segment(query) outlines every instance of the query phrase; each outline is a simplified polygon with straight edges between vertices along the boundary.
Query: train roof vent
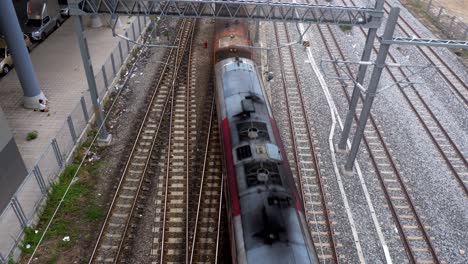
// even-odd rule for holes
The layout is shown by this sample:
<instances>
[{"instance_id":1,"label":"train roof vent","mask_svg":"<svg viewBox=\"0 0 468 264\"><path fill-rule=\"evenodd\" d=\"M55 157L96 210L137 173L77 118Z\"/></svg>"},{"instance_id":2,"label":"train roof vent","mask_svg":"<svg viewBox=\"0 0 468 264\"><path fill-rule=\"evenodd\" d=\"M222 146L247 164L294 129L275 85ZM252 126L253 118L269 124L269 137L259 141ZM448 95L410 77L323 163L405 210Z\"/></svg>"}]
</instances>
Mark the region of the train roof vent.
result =
<instances>
[{"instance_id":1,"label":"train roof vent","mask_svg":"<svg viewBox=\"0 0 468 264\"><path fill-rule=\"evenodd\" d=\"M244 169L246 177L247 185L249 187L260 185L267 185L271 184L276 185L282 185L281 178L279 172L278 167L275 163L271 162L253 162L244 165Z\"/></svg>"},{"instance_id":2,"label":"train roof vent","mask_svg":"<svg viewBox=\"0 0 468 264\"><path fill-rule=\"evenodd\" d=\"M255 108L253 100L249 99L243 99L241 102L241 106L242 110L241 112L235 115L235 116L240 117L244 119L246 118L250 118L251 113L253 113L255 112Z\"/></svg>"},{"instance_id":3,"label":"train roof vent","mask_svg":"<svg viewBox=\"0 0 468 264\"><path fill-rule=\"evenodd\" d=\"M242 141L246 140L245 141L257 139L263 139L267 141L271 140L269 139L268 129L266 124L262 122L255 122L249 121L251 122L245 122L237 124L237 127L239 135L239 140Z\"/></svg>"},{"instance_id":4,"label":"train roof vent","mask_svg":"<svg viewBox=\"0 0 468 264\"><path fill-rule=\"evenodd\" d=\"M237 160L240 161L244 159L246 159L252 157L252 153L251 150L250 145L244 145L246 146L242 146L236 149Z\"/></svg>"},{"instance_id":5,"label":"train roof vent","mask_svg":"<svg viewBox=\"0 0 468 264\"><path fill-rule=\"evenodd\" d=\"M253 100L248 99L244 99L241 101L242 107L243 112L248 112L250 113L255 112L255 109Z\"/></svg>"}]
</instances>

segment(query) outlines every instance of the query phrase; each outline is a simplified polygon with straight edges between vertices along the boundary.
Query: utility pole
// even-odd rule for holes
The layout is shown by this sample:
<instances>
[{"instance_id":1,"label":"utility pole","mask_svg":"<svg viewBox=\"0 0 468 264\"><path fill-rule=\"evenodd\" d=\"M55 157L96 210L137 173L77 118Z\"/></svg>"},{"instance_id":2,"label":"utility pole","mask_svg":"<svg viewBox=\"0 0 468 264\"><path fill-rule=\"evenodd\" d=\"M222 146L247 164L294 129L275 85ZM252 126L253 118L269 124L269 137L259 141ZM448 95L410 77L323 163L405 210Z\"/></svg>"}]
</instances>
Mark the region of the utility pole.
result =
<instances>
[{"instance_id":1,"label":"utility pole","mask_svg":"<svg viewBox=\"0 0 468 264\"><path fill-rule=\"evenodd\" d=\"M376 95L377 89L382 72L385 66L385 62L387 57L390 44L381 43L379 50L371 77L368 89L367 88L363 108L359 118L355 135L353 139L351 150L345 165L345 171L352 171L354 162L358 152L360 143L362 139L364 131L372 105ZM388 40L392 40L399 14L400 8L392 8L388 17L384 33L382 37L383 41Z\"/></svg>"},{"instance_id":2,"label":"utility pole","mask_svg":"<svg viewBox=\"0 0 468 264\"><path fill-rule=\"evenodd\" d=\"M96 117L97 125L99 129L99 141L105 144L110 143L113 135L109 134L104 123L104 117L99 99L97 88L91 61L85 33L84 31L82 17L78 15L74 15L73 18L74 20L75 30L78 40L81 55L89 89Z\"/></svg>"}]
</instances>

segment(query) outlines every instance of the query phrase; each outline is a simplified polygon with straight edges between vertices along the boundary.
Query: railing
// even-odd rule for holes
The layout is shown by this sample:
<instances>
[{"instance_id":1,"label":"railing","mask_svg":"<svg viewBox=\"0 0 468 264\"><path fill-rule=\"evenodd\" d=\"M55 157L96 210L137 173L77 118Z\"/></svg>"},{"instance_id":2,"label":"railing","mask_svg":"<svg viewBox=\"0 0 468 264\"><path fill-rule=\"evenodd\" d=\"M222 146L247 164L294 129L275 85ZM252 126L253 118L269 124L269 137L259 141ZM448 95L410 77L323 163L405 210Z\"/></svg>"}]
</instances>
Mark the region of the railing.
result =
<instances>
[{"instance_id":1,"label":"railing","mask_svg":"<svg viewBox=\"0 0 468 264\"><path fill-rule=\"evenodd\" d=\"M468 36L468 25L455 15L446 10L443 6L443 4L439 3L435 0L407 0L419 9L430 17L435 23L449 38L453 39L462 40L466 40Z\"/></svg>"},{"instance_id":2,"label":"railing","mask_svg":"<svg viewBox=\"0 0 468 264\"><path fill-rule=\"evenodd\" d=\"M76 106L69 114L62 126L40 156L33 168L29 173L15 193L10 202L0 215L0 263L6 263L20 242L22 237L24 228L34 223L40 210L40 206L47 196L49 188L64 168L66 164L66 160L71 156L80 136L85 132L86 127L94 115L89 89L80 99ZM106 97L113 81L116 78L129 55L135 45L125 40L120 40L117 46L112 52L95 77L99 97L101 101ZM134 36L140 36L150 22L147 17L141 17L137 16L126 33L133 39Z\"/></svg>"}]
</instances>

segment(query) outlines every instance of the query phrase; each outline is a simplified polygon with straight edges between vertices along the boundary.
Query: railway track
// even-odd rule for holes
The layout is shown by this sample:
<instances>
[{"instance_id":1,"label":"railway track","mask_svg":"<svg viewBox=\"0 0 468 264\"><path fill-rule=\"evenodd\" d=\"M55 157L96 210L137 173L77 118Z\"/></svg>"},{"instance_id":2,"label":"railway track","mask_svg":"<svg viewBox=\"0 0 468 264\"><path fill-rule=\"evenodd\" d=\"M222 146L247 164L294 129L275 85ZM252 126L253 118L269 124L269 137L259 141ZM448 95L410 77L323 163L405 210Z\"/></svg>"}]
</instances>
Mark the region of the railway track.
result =
<instances>
[{"instance_id":1,"label":"railway track","mask_svg":"<svg viewBox=\"0 0 468 264\"><path fill-rule=\"evenodd\" d=\"M165 149L161 154L159 167L160 181L157 185L156 216L152 230L154 235L151 253L153 263L216 263L219 256L220 237L223 231L222 223L222 177L221 148L214 103L214 96L212 90L204 99L196 98L197 93L195 83L196 67L193 61L192 46L194 28L195 24L191 24L189 43L183 57L183 61L179 72L188 74L179 74L174 86L169 102L170 106L166 112L168 125L165 135L166 139L162 141L161 148ZM201 106L203 116L197 116L200 109L197 103L200 99L206 103ZM208 89L212 89L213 83L209 83ZM208 123L205 117L209 117Z\"/></svg>"},{"instance_id":2,"label":"railway track","mask_svg":"<svg viewBox=\"0 0 468 264\"><path fill-rule=\"evenodd\" d=\"M155 202L156 216L153 225L153 240L151 254L153 260L159 263L185 262L187 254L187 247L188 231L187 227L188 217L188 206L187 202L189 193L188 179L193 171L191 167L190 154L187 150L196 145L196 134L192 132L196 126L197 115L193 89L187 73L191 67L191 49L195 24L195 20L186 20L180 40L184 44L178 51L179 63L176 69L176 75L169 80L171 89L167 108L165 112L167 128L161 142L163 151L161 153L159 170L157 174L159 181L156 187L157 197Z\"/></svg>"},{"instance_id":3,"label":"railway track","mask_svg":"<svg viewBox=\"0 0 468 264\"><path fill-rule=\"evenodd\" d=\"M143 208L139 207L139 197L143 192L147 192L149 188L143 188L145 184L145 179L150 172L151 161L154 157L153 152L156 140L162 127L165 112L167 108L173 84L172 80L176 77L179 65L181 64L182 58L178 51L187 45L187 25L188 21L184 20L177 34L175 44L178 44L178 48L171 48L163 67L160 77L154 84L155 88L150 100L147 110L140 127L123 172L97 240L90 259L90 263L117 263L129 228L129 226L132 217L135 212L141 213Z\"/></svg>"},{"instance_id":4,"label":"railway track","mask_svg":"<svg viewBox=\"0 0 468 264\"><path fill-rule=\"evenodd\" d=\"M441 57L432 47L426 47L418 46L416 47L424 57L431 65L436 66L443 66L435 69L439 74L445 81L450 88L455 92L453 93L462 100L466 107L468 107L468 87L464 81L454 71ZM408 37L417 36L415 37L421 38L421 36L401 14L397 23L398 28ZM389 14L391 6L387 1L385 1L384 10L385 14ZM354 1L350 0L353 5L355 5Z\"/></svg>"},{"instance_id":5,"label":"railway track","mask_svg":"<svg viewBox=\"0 0 468 264\"><path fill-rule=\"evenodd\" d=\"M442 153L442 157L449 165L450 169L464 190L466 195L468 195L468 163L465 156L448 134L422 97L413 86L407 95L407 101L415 102L413 109L417 109L418 113L418 118L422 123L427 124L425 127L426 131L431 134L431 138L440 152ZM441 77L445 80L448 85L460 99L464 102L465 106L468 106L468 86L440 56L432 47L422 47L418 46L417 48L429 63L435 66L443 65L436 69ZM415 36L421 38L420 34L406 21L404 17L400 15L398 22L398 28L408 36ZM388 14L391 7L389 3L385 1L384 11ZM418 109L427 109L428 117L422 112ZM354 5L353 0L349 1ZM395 60L392 55L393 62Z\"/></svg>"},{"instance_id":6,"label":"railway track","mask_svg":"<svg viewBox=\"0 0 468 264\"><path fill-rule=\"evenodd\" d=\"M222 156L218 126L216 116L214 100L213 96L210 110L208 114L209 118L208 127L208 133L205 144L203 161L202 159L201 177L197 177L195 185L200 191L194 195L194 204L193 211L194 215L192 223L193 228L190 234L191 242L189 263L218 263L220 238L222 231L221 221L223 196L223 188L222 165L221 160Z\"/></svg>"},{"instance_id":7,"label":"railway track","mask_svg":"<svg viewBox=\"0 0 468 264\"><path fill-rule=\"evenodd\" d=\"M418 91L414 85L409 85L410 89L402 87L400 84L397 84L398 89L405 99L408 104L411 108L427 133L434 145L440 153L442 159L446 164L451 173L460 186L465 196L468 196L468 161L464 154L453 140L436 115L431 109L426 101ZM396 82L403 78L408 78L407 74L400 68L396 68L384 67L394 82ZM444 75L444 72L439 72L446 77L444 77L448 83L452 85L453 89L457 89L457 87L462 86L466 89L466 85L462 82L457 85L451 82L452 79ZM395 57L390 50L388 56L392 63L398 63ZM367 36L364 29L360 28L361 33L365 36ZM376 54L377 52L378 48L374 45L373 49ZM344 5L348 4L343 0ZM353 5L354 5L354 1L350 0ZM457 75L451 71L455 77ZM399 25L402 27L400 22Z\"/></svg>"},{"instance_id":8,"label":"railway track","mask_svg":"<svg viewBox=\"0 0 468 264\"><path fill-rule=\"evenodd\" d=\"M337 245L335 241L328 210L326 196L323 183L320 175L319 162L316 156L313 139L311 132L312 126L305 109L303 95L303 88L300 83L296 69L294 56L291 47L279 49L279 57L280 61L286 106L289 118L289 123L290 137L288 140L292 143L285 146L293 175L297 175L297 184L302 195L306 216L318 257L321 262L331 262L338 263L338 257L335 249ZM288 30L285 23L275 23L274 28L277 43L290 43Z\"/></svg>"},{"instance_id":9,"label":"railway track","mask_svg":"<svg viewBox=\"0 0 468 264\"><path fill-rule=\"evenodd\" d=\"M436 251L428 234L425 226L414 205L396 164L386 144L373 115L371 113L364 135L364 143L369 154L378 179L398 231L402 245L405 249L409 260L413 263L440 263ZM329 25L317 25L318 29L330 58L346 59ZM346 76L342 76L339 69L335 66L335 71L339 78L336 85L342 89L349 103L354 84L351 80L345 81ZM355 119L356 121L362 108L362 100L358 104ZM348 74L353 75L353 71L347 66Z\"/></svg>"}]
</instances>

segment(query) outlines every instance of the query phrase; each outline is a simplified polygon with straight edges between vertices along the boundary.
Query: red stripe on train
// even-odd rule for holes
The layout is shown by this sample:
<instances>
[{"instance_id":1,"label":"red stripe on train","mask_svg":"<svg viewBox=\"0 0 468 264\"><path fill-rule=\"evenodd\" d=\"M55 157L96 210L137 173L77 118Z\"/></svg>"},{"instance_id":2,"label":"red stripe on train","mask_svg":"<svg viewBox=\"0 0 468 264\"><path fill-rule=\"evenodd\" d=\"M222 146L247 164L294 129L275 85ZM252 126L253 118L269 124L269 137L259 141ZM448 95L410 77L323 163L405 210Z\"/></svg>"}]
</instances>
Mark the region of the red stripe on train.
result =
<instances>
[{"instance_id":1,"label":"red stripe on train","mask_svg":"<svg viewBox=\"0 0 468 264\"><path fill-rule=\"evenodd\" d=\"M295 187L295 183L293 178L292 177L292 173L289 167L289 165L284 147L277 127L274 118L270 117L270 120L274 135L276 140L276 144L279 146L283 160L289 168L287 170L289 174L288 180L289 179L290 186L294 187L290 190L292 191L296 209L302 212L305 212L302 201L300 199L301 196L297 194L297 188Z\"/></svg>"},{"instance_id":2,"label":"red stripe on train","mask_svg":"<svg viewBox=\"0 0 468 264\"><path fill-rule=\"evenodd\" d=\"M229 122L227 117L222 122L222 126L223 142L225 154L225 158L227 169L227 176L230 193L232 210L233 217L240 215L240 206L237 188L236 175L235 171L233 158L232 151L231 141L229 129Z\"/></svg>"}]
</instances>

